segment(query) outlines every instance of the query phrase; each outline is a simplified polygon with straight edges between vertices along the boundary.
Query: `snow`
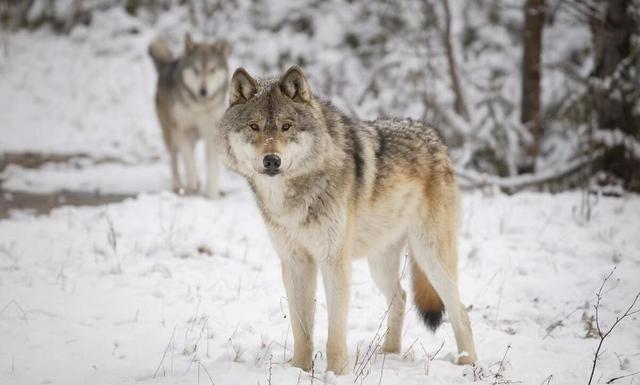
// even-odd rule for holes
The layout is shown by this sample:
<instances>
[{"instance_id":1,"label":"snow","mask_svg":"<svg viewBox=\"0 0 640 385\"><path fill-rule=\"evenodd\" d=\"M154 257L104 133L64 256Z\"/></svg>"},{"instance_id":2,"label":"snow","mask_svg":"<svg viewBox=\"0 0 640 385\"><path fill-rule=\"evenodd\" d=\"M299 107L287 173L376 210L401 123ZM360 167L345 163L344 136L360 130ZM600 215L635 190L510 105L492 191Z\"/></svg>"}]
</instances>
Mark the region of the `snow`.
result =
<instances>
[{"instance_id":1,"label":"snow","mask_svg":"<svg viewBox=\"0 0 640 385\"><path fill-rule=\"evenodd\" d=\"M113 193L120 193L157 192L162 191L170 180L169 171L165 164L143 164L134 166L117 164L104 164L87 167L70 166L65 164L46 165L38 169L26 169L16 166L9 166L4 174L6 181L3 185L4 188L14 191L45 192L52 192L64 189L78 191L101 191ZM118 179L110 178L105 178L105 175L118 175Z\"/></svg>"},{"instance_id":2,"label":"snow","mask_svg":"<svg viewBox=\"0 0 640 385\"><path fill-rule=\"evenodd\" d=\"M122 203L93 208L62 207L43 217L21 216L0 222L0 337L4 344L0 352L0 384L195 383L201 363L200 380L206 383L205 368L217 384L267 383L270 357L272 384L296 384L299 373L285 362L292 357L287 305L279 274L278 260L271 248L257 209L246 186L218 201L178 197L169 193L144 194ZM555 384L572 384L584 381L597 340L585 338L583 313L593 315L594 293L604 275L616 266L615 277L620 280L603 301L604 324L608 324L629 303L638 285L640 200L636 197L620 199L600 198L588 224L576 217L579 193L552 195L522 193L515 196L486 196L476 193L464 195L464 225L461 230L460 277L462 296L470 311L481 365L492 371L510 345L504 377L526 383L538 383L551 374ZM408 306L405 331L403 356L386 357L383 384L466 383L465 370L450 363L456 349L450 326L446 322L435 335L428 333ZM364 262L356 262L348 335L351 360L373 340L385 310L383 297L375 290ZM621 373L615 353L628 360L630 369L640 366L638 315L620 325L608 342L597 373L605 379ZM320 289L315 337L317 350L322 352L326 338L326 304ZM364 383L376 383L382 369L382 355L376 355ZM444 342L443 350L429 366L429 375L425 377L425 352L434 352ZM332 380L336 384L353 383L353 374ZM319 356L317 376L324 376L325 357ZM175 334L163 363L159 363L175 328ZM548 333L546 328L561 319L563 325ZM309 375L303 372L301 383L309 383ZM115 242L108 242L112 225ZM160 364L159 378L152 376Z\"/></svg>"},{"instance_id":3,"label":"snow","mask_svg":"<svg viewBox=\"0 0 640 385\"><path fill-rule=\"evenodd\" d=\"M10 165L0 176L4 191L50 192L62 189L136 194L123 202L93 207L60 207L43 216L18 211L0 224L0 384L264 384L383 384L388 385L490 383L511 381L526 384L564 384L587 383L597 339L585 338L587 321L594 313L595 292L611 269L617 269L601 305L601 320L606 328L625 310L640 287L640 196L625 193L619 198L596 197L589 222L581 214L582 193L574 191L560 194L522 193L511 195L465 192L460 241L460 285L463 302L468 305L480 360L478 369L453 365L457 347L448 321L433 335L420 323L412 306L407 307L402 355L373 354L370 361L361 362L370 344L379 336L386 309L382 295L375 289L364 261L355 262L348 339L351 363L363 372L339 377L325 372L326 300L319 286L315 333L317 355L314 376L290 367L292 336L278 259L271 246L249 188L241 178L225 171L220 182L225 195L217 201L171 194L168 167L152 105L154 74L145 46L157 32L109 10L92 30L75 28L70 39L52 36L43 31L10 35L10 54L0 61L0 151L38 151L46 153L84 153L94 158L115 157L123 161L48 165L34 170ZM640 329L637 314L623 321L607 340L594 377L599 383L640 369ZM234 51L232 65L240 64L244 51ZM350 21L327 16L333 26ZM335 37L327 30L326 44L335 44ZM259 36L256 44L266 43L266 36ZM162 20L157 24L171 26L171 20ZM632 384L633 377L615 383ZM405 273L403 286L410 287ZM136 35L126 31L138 27Z\"/></svg>"}]
</instances>

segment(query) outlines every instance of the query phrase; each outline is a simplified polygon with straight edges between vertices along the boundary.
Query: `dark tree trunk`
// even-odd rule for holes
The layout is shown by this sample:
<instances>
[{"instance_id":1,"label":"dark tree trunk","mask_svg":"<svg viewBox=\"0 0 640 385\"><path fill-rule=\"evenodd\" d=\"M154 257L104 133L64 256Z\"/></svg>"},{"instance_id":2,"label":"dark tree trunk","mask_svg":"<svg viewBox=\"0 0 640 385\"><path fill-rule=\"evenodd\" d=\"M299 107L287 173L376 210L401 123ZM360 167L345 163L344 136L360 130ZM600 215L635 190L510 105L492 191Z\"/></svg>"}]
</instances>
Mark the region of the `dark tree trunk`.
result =
<instances>
[{"instance_id":1,"label":"dark tree trunk","mask_svg":"<svg viewBox=\"0 0 640 385\"><path fill-rule=\"evenodd\" d=\"M469 119L469 114L465 98L461 88L457 64L452 41L451 30L451 15L448 0L442 0L443 6L445 13L445 22L443 38L443 42L446 52L447 59L449 66L449 73L455 98L454 104L454 108L457 114L458 114L468 121Z\"/></svg>"},{"instance_id":2,"label":"dark tree trunk","mask_svg":"<svg viewBox=\"0 0 640 385\"><path fill-rule=\"evenodd\" d=\"M521 121L529 130L532 140L527 150L529 157L529 164L526 171L535 171L535 162L540 150L540 143L543 133L541 118L540 86L541 72L542 34L544 24L545 8L544 0L527 0L524 8L525 18L525 25L523 35L522 89L521 110Z\"/></svg>"},{"instance_id":3,"label":"dark tree trunk","mask_svg":"<svg viewBox=\"0 0 640 385\"><path fill-rule=\"evenodd\" d=\"M628 9L633 0L608 0L604 19L595 19L591 21L594 46L594 60L595 66L593 74L597 81L592 83L592 88L597 119L599 129L619 130L631 137L640 140L640 116L633 111L638 96L637 85L640 80L640 75L634 73L633 68L639 64L638 51L634 52L632 40L632 34L638 36L639 23ZM618 177L622 178L627 188L638 191L640 187L640 160L635 157L621 145L608 151L604 158L603 168Z\"/></svg>"}]
</instances>

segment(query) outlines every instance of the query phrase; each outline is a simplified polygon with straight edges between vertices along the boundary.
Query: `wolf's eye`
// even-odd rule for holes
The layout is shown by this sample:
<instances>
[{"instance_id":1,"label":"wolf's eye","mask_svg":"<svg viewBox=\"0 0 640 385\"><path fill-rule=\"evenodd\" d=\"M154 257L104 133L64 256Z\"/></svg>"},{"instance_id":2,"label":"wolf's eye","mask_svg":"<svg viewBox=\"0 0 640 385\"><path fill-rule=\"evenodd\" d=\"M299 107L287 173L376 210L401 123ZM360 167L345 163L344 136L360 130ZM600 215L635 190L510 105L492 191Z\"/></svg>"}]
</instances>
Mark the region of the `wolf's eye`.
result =
<instances>
[{"instance_id":1,"label":"wolf's eye","mask_svg":"<svg viewBox=\"0 0 640 385\"><path fill-rule=\"evenodd\" d=\"M283 131L287 131L291 128L291 124L287 123L286 123L282 125L282 129Z\"/></svg>"},{"instance_id":2,"label":"wolf's eye","mask_svg":"<svg viewBox=\"0 0 640 385\"><path fill-rule=\"evenodd\" d=\"M254 123L253 123L249 125L252 130L255 131L259 131L259 129L260 129L258 125Z\"/></svg>"}]
</instances>

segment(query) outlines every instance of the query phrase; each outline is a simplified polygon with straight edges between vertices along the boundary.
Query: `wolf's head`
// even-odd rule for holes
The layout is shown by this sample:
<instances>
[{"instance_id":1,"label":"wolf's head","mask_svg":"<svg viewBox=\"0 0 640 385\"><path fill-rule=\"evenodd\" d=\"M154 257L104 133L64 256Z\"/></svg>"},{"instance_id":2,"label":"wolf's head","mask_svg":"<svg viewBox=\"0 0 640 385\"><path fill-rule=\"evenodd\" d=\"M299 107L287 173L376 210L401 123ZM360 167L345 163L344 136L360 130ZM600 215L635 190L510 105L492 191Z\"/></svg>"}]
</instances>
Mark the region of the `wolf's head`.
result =
<instances>
[{"instance_id":1,"label":"wolf's head","mask_svg":"<svg viewBox=\"0 0 640 385\"><path fill-rule=\"evenodd\" d=\"M226 60L230 50L230 45L224 41L219 41L211 44L203 43L195 43L188 33L185 38L185 51L182 61L181 71L180 75L183 83L195 99L205 101L217 94L219 90L226 86L228 71Z\"/></svg>"},{"instance_id":2,"label":"wolf's head","mask_svg":"<svg viewBox=\"0 0 640 385\"><path fill-rule=\"evenodd\" d=\"M252 177L258 175L292 177L310 172L322 162L330 139L320 104L311 93L306 77L300 68L293 66L279 78L267 80L255 80L242 67L236 70L231 81L229 106L220 123L221 141L224 147L226 161L229 166L244 175Z\"/></svg>"}]
</instances>

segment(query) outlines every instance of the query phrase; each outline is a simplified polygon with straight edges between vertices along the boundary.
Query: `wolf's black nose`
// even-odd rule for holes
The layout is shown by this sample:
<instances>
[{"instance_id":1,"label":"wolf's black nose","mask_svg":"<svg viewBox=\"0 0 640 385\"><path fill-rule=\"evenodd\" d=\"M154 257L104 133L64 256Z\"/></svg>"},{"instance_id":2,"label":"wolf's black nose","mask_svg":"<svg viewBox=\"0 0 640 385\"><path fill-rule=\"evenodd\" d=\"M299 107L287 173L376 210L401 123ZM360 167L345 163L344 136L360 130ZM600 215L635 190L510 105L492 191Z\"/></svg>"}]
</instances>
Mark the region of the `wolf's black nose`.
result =
<instances>
[{"instance_id":1,"label":"wolf's black nose","mask_svg":"<svg viewBox=\"0 0 640 385\"><path fill-rule=\"evenodd\" d=\"M273 172L277 171L281 164L281 160L279 156L274 154L269 154L263 157L263 165L267 171L268 172Z\"/></svg>"},{"instance_id":2,"label":"wolf's black nose","mask_svg":"<svg viewBox=\"0 0 640 385\"><path fill-rule=\"evenodd\" d=\"M207 92L206 88L202 87L199 91L200 96L204 97L207 96Z\"/></svg>"}]
</instances>

